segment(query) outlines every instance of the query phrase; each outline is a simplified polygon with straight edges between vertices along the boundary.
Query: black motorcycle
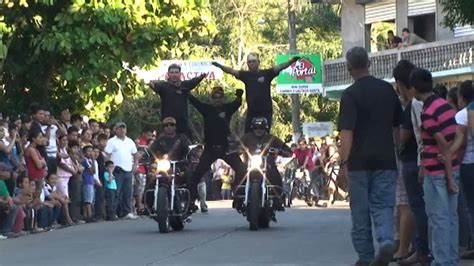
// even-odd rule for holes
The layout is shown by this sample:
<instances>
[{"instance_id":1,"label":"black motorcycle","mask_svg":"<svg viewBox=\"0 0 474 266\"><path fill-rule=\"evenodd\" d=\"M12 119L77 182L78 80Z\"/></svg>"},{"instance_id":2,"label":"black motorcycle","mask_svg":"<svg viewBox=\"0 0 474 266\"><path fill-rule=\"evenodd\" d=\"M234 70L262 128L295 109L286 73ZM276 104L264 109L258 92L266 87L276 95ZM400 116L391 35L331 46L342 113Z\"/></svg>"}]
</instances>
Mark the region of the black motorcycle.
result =
<instances>
[{"instance_id":1,"label":"black motorcycle","mask_svg":"<svg viewBox=\"0 0 474 266\"><path fill-rule=\"evenodd\" d=\"M179 231L184 229L185 223L191 222L189 209L190 203L190 192L185 183L185 171L182 170L186 168L188 161L172 161L165 159L161 159L157 161L157 168L155 185L154 189L150 189L146 190L144 199L146 204L145 205L150 217L158 223L159 233L166 233L172 231L170 230Z\"/></svg>"},{"instance_id":2,"label":"black motorcycle","mask_svg":"<svg viewBox=\"0 0 474 266\"><path fill-rule=\"evenodd\" d=\"M247 217L251 231L255 231L261 228L269 228L271 221L277 222L275 217L277 209L274 203L277 200L281 200L283 189L279 186L274 186L269 183L266 175L267 163L267 157L262 155L261 150L257 150L252 154L250 154L248 161L248 169L244 185L238 185L235 197L240 204L235 206L238 212ZM270 154L277 151L269 149Z\"/></svg>"}]
</instances>

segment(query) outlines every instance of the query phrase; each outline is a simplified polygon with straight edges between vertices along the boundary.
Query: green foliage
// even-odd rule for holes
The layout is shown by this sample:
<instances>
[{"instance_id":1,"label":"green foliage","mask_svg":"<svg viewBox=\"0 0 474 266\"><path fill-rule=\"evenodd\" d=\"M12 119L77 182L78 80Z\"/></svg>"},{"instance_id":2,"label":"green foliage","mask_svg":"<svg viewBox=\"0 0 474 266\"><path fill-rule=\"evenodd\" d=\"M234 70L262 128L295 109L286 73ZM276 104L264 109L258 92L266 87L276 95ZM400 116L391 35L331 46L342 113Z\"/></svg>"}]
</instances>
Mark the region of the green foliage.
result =
<instances>
[{"instance_id":1,"label":"green foliage","mask_svg":"<svg viewBox=\"0 0 474 266\"><path fill-rule=\"evenodd\" d=\"M159 98L131 72L123 68L122 62L128 62L128 69L136 66L149 69L157 66L162 59L224 59L227 65L237 69L245 68L245 57L250 52L260 52L262 69L273 66L276 54L287 53L288 47L287 0L159 0L155 1L111 0L47 0L25 1L10 0L0 3L0 78L5 90L0 90L0 103L2 107L24 111L31 101L39 101L52 106L56 111L67 106L76 111L101 120L113 122L121 120L127 122L131 135L137 135L145 125L160 128ZM301 4L297 10L297 46L301 53L321 53L324 59L341 57L341 46L339 6ZM301 121L323 121L336 120L338 105L319 95L301 95ZM291 97L273 92L274 120L273 132L280 137L291 133ZM225 75L223 81L204 81L194 93L203 100L207 98L212 87L217 84L223 86L230 101L236 88L243 88L243 83L229 75ZM244 103L231 124L232 131L238 135L243 132L246 107ZM202 131L202 118L194 108L189 108L193 127L198 136Z\"/></svg>"},{"instance_id":2,"label":"green foliage","mask_svg":"<svg viewBox=\"0 0 474 266\"><path fill-rule=\"evenodd\" d=\"M192 51L183 52L182 58L197 59L223 59L227 65L237 69L245 68L245 57L250 52L258 52L261 57L261 64L263 68L273 66L275 61L275 55L288 52L288 37L287 6L284 0L274 1L264 0L260 1L240 0L211 0L213 18L217 22L223 21L227 23L216 23L217 33L207 40L204 38L200 39L200 45L194 47ZM323 57L327 59L340 57L342 53L340 30L339 10L328 5L307 5L300 8L297 15L298 48L303 53L321 53ZM319 95L301 95L301 118L303 122L320 121L336 121L339 105ZM282 138L288 134L292 134L291 119L291 100L288 95L278 94L273 90L274 124L272 128L273 133ZM160 122L156 119L160 113L155 109L157 97L148 97L152 94L149 89L143 99L131 100L130 104L126 99L120 110L119 120L128 117L140 117L142 112L156 115L148 116L159 129ZM203 100L208 99L212 86L218 84L223 86L230 101L236 88L243 88L244 84L230 75L225 75L223 80L211 82L205 80L193 93ZM246 108L246 103L234 117L231 123L231 128L235 135L243 134ZM190 108L191 125L197 136L202 139L202 117L194 108ZM138 105L142 108L130 108ZM139 131L137 124L134 131ZM131 119L130 123L137 123Z\"/></svg>"},{"instance_id":3,"label":"green foliage","mask_svg":"<svg viewBox=\"0 0 474 266\"><path fill-rule=\"evenodd\" d=\"M52 105L55 109L69 105L75 109L102 120L106 119L105 113L117 107L123 98L134 98L143 88L130 72L123 69L122 62L128 62L130 67L136 66L145 67L161 58L180 57L194 48L193 40L204 37L215 30L207 1L193 0L173 1L163 0L150 3L146 1L119 0L87 1L47 0L43 1L4 1L0 7L4 25L0 27L2 33L2 44L8 47L6 56L1 65L1 80L5 87L1 103L4 107L25 110L31 101Z\"/></svg>"},{"instance_id":4,"label":"green foliage","mask_svg":"<svg viewBox=\"0 0 474 266\"><path fill-rule=\"evenodd\" d=\"M384 50L388 48L387 45L387 41L388 37L387 32L391 29L394 33L395 31L395 25L394 23L384 22L378 22L371 25L371 52L375 52Z\"/></svg>"},{"instance_id":5,"label":"green foliage","mask_svg":"<svg viewBox=\"0 0 474 266\"><path fill-rule=\"evenodd\" d=\"M453 29L457 26L462 25L474 25L474 1L470 0L438 0L441 4L443 8L443 11L445 14L443 23L447 26Z\"/></svg>"}]
</instances>

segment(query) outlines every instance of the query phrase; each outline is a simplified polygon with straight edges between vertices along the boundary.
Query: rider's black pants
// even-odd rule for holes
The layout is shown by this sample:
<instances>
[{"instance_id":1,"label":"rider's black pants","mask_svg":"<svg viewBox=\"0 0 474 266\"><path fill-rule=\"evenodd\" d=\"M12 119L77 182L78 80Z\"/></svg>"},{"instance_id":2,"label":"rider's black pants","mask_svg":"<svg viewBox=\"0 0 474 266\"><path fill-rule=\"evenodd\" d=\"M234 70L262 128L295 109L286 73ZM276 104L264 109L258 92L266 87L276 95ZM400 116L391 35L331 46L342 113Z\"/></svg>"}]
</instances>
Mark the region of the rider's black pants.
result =
<instances>
[{"instance_id":1,"label":"rider's black pants","mask_svg":"<svg viewBox=\"0 0 474 266\"><path fill-rule=\"evenodd\" d=\"M196 199L198 195L197 190L197 186L200 181L202 177L206 172L210 170L210 166L218 159L222 159L234 170L235 174L234 180L234 184L241 181L246 173L246 167L240 158L239 153L226 154L227 148L223 146L205 146L204 150L201 156L198 164L193 175L192 176L189 181L189 187L191 195L191 199Z\"/></svg>"}]
</instances>

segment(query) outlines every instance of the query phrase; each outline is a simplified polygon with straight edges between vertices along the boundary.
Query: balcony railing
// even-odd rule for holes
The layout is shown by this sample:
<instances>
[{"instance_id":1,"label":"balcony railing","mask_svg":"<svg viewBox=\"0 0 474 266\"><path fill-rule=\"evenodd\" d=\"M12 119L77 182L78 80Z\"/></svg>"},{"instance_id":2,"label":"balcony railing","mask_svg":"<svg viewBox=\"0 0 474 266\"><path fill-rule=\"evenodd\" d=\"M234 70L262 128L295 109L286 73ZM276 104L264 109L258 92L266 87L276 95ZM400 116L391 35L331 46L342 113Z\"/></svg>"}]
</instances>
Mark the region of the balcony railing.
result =
<instances>
[{"instance_id":1,"label":"balcony railing","mask_svg":"<svg viewBox=\"0 0 474 266\"><path fill-rule=\"evenodd\" d=\"M404 48L388 50L369 54L371 62L370 70L372 75L378 78L385 79L391 79L393 69L399 60L404 59L409 60L418 67L424 68L432 72L446 71L456 69L473 66L474 58L474 36L468 36L466 37L458 38L442 41L422 44ZM340 59L330 60L325 61L324 66L324 86L329 87L349 84L353 81L346 68L345 58Z\"/></svg>"}]
</instances>

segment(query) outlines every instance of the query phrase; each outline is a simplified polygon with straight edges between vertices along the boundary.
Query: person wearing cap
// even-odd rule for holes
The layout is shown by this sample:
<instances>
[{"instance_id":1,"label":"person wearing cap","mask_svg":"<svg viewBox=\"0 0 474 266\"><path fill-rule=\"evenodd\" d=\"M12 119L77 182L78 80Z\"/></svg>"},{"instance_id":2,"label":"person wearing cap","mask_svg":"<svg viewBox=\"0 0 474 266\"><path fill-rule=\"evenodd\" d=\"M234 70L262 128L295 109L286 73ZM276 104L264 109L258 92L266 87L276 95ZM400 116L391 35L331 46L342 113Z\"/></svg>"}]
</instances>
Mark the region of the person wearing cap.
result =
<instances>
[{"instance_id":1,"label":"person wearing cap","mask_svg":"<svg viewBox=\"0 0 474 266\"><path fill-rule=\"evenodd\" d=\"M133 192L132 187L133 173L138 164L138 157L137 148L135 142L127 136L127 125L123 122L118 122L115 126L115 136L109 139L104 150L110 157L111 161L115 164L115 168L113 173L117 184L118 208L118 216L128 219L135 219L138 217L133 214L132 207L132 196Z\"/></svg>"},{"instance_id":2,"label":"person wearing cap","mask_svg":"<svg viewBox=\"0 0 474 266\"><path fill-rule=\"evenodd\" d=\"M247 61L248 71L239 71L215 62L211 63L215 66L221 69L225 72L232 75L243 82L245 85L246 96L248 109L245 126L245 132L247 133L251 132L251 122L254 117L265 117L268 122L269 128L271 128L272 122L272 111L273 113L271 94L271 82L280 72L299 60L301 57L294 57L290 60L286 62L268 69L260 69L260 62L258 54L254 53L250 53L247 57Z\"/></svg>"},{"instance_id":3,"label":"person wearing cap","mask_svg":"<svg viewBox=\"0 0 474 266\"><path fill-rule=\"evenodd\" d=\"M177 127L177 132L185 134L190 139L192 139L192 134L188 124L188 92L192 90L199 85L199 84L207 75L203 74L198 77L189 80L181 81L181 67L176 64L171 64L168 68L167 81L159 81L155 80L150 82L149 85L160 97L161 101L161 118L172 117L176 119Z\"/></svg>"},{"instance_id":4,"label":"person wearing cap","mask_svg":"<svg viewBox=\"0 0 474 266\"><path fill-rule=\"evenodd\" d=\"M284 157L291 157L292 153L291 148L287 146L284 142L277 137L269 133L269 125L267 119L264 117L254 117L251 123L252 132L245 134L241 139L242 144L248 152L252 154L259 150L260 150L262 155L267 156L267 177L271 185L279 186L283 188L282 178L276 166L276 158L279 154ZM283 200L275 203L278 210L283 211ZM274 193L279 194L283 192L282 190L274 190ZM236 182L241 182L241 180L236 180ZM239 206L237 202L235 206Z\"/></svg>"},{"instance_id":5,"label":"person wearing cap","mask_svg":"<svg viewBox=\"0 0 474 266\"><path fill-rule=\"evenodd\" d=\"M150 145L150 149L157 158L164 156L162 155L167 155L169 160L181 160L185 159L189 149L190 142L188 138L183 134L177 133L176 126L176 120L172 117L167 117L162 120L163 129L163 133Z\"/></svg>"},{"instance_id":6,"label":"person wearing cap","mask_svg":"<svg viewBox=\"0 0 474 266\"><path fill-rule=\"evenodd\" d=\"M228 163L236 173L236 177L240 180L245 174L246 168L240 158L238 153L228 153L229 141L231 135L230 128L230 121L233 115L241 105L243 90L239 89L236 90L236 99L231 102L225 102L223 87L213 87L211 94L211 103L206 103L202 102L190 94L189 97L191 104L200 112L204 119L204 149L194 173L191 178L189 186L192 199L197 199L197 186L203 175L209 170L212 163L218 159L222 159Z\"/></svg>"}]
</instances>

